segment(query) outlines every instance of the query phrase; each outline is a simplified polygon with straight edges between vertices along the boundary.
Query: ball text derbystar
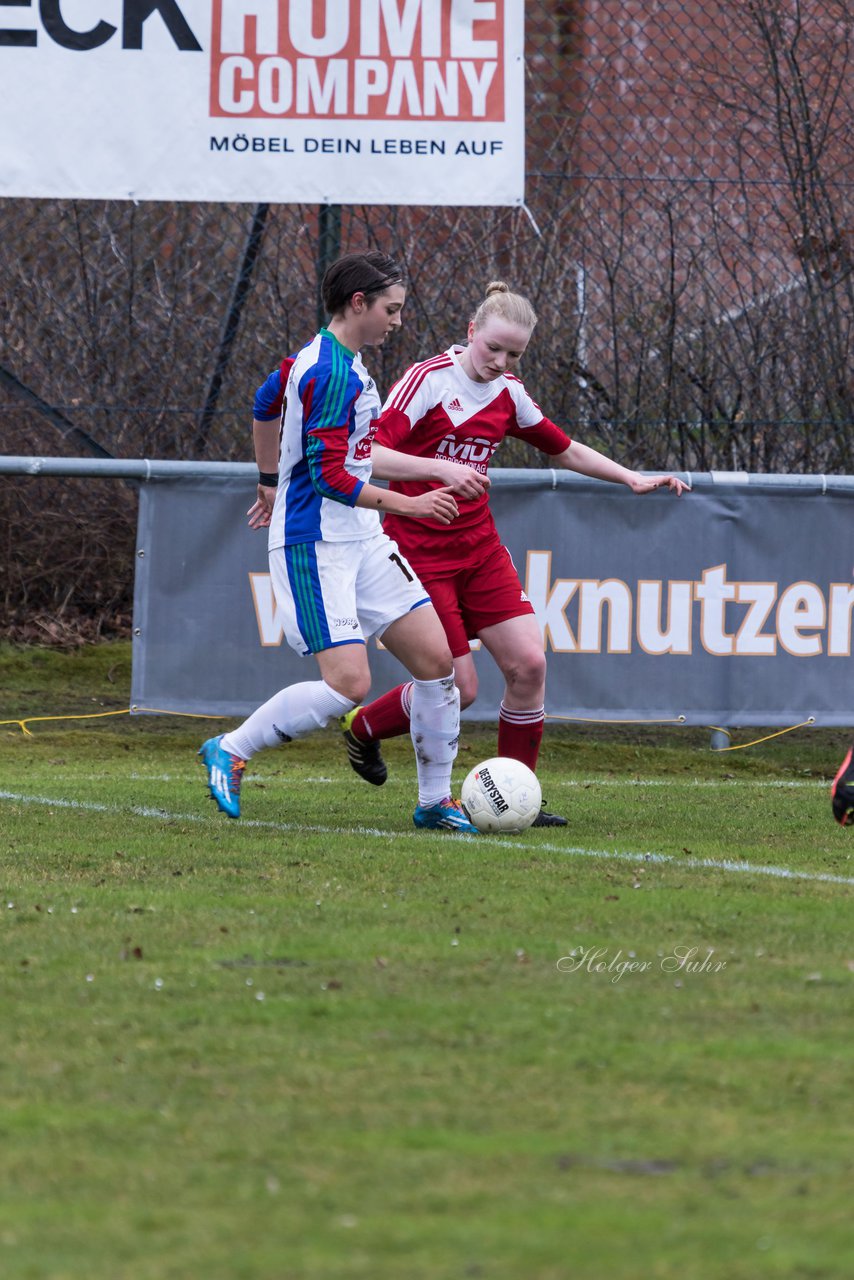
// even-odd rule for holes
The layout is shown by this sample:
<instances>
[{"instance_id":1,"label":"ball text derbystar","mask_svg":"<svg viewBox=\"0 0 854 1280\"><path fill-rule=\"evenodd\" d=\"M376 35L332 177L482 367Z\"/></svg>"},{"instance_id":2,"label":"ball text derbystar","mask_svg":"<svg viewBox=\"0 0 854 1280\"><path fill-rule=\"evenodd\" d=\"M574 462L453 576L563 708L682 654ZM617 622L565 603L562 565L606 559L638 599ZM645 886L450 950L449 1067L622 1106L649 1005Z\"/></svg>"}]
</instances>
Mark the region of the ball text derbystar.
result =
<instances>
[{"instance_id":1,"label":"ball text derbystar","mask_svg":"<svg viewBox=\"0 0 854 1280\"><path fill-rule=\"evenodd\" d=\"M508 803L504 798L500 789L493 780L488 770L480 770L479 777L489 798L498 812L505 812L509 807Z\"/></svg>"}]
</instances>

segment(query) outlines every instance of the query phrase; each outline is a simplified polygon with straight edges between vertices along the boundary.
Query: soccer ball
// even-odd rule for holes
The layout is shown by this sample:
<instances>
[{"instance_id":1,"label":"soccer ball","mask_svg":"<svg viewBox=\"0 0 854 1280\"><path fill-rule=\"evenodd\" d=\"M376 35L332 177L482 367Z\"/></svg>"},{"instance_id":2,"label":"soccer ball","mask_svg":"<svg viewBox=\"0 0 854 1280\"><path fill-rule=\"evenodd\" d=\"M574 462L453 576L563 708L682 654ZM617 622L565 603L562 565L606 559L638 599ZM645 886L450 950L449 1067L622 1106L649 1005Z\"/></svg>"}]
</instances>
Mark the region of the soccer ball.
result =
<instances>
[{"instance_id":1,"label":"soccer ball","mask_svg":"<svg viewBox=\"0 0 854 1280\"><path fill-rule=\"evenodd\" d=\"M495 757L482 762L470 771L463 783L461 791L461 803L471 822L481 833L516 834L530 827L540 810L542 801L540 784L536 776L526 765L512 758Z\"/></svg>"}]
</instances>

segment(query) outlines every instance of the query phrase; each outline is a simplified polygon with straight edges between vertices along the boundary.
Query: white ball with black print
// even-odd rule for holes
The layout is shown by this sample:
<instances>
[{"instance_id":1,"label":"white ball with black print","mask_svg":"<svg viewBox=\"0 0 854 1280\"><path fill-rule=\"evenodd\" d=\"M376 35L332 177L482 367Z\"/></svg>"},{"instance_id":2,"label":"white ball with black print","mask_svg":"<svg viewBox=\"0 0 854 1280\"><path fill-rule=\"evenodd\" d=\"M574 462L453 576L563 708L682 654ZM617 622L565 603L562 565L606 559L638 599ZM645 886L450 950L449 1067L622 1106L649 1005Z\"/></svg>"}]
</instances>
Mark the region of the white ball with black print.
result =
<instances>
[{"instance_id":1,"label":"white ball with black print","mask_svg":"<svg viewBox=\"0 0 854 1280\"><path fill-rule=\"evenodd\" d=\"M461 790L461 803L470 821L481 833L516 834L530 827L540 811L542 802L541 788L537 777L526 765L512 758L494 757L480 763L471 770L463 782Z\"/></svg>"}]
</instances>

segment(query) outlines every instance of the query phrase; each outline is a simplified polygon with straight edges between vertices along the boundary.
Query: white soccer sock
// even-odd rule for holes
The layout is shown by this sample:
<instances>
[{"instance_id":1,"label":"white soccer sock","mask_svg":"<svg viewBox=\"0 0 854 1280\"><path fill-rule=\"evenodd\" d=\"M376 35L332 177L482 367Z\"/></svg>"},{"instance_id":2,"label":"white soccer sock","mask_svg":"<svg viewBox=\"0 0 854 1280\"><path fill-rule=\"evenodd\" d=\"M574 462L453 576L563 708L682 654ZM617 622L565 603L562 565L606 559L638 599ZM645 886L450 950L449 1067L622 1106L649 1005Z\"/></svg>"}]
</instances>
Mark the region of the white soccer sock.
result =
<instances>
[{"instance_id":1,"label":"white soccer sock","mask_svg":"<svg viewBox=\"0 0 854 1280\"><path fill-rule=\"evenodd\" d=\"M345 714L358 704L333 690L324 680L294 684L281 690L255 711L236 729L224 735L221 746L227 751L245 760L249 759L264 748L279 746L325 726L331 718Z\"/></svg>"},{"instance_id":2,"label":"white soccer sock","mask_svg":"<svg viewBox=\"0 0 854 1280\"><path fill-rule=\"evenodd\" d=\"M414 680L412 686L411 718L410 731L415 751L420 805L429 806L438 803L450 796L450 784L452 765L457 753L459 737L459 693L452 674L432 681Z\"/></svg>"}]
</instances>

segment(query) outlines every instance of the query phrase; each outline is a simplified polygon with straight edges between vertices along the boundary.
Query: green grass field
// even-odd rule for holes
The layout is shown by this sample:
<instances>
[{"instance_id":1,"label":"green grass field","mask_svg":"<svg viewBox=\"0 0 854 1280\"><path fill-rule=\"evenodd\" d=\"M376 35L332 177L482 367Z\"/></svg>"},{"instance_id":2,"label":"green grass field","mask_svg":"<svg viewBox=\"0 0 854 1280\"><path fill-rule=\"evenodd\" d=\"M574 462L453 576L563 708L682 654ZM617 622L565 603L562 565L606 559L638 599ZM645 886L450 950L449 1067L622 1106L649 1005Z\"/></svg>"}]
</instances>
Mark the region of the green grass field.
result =
<instances>
[{"instance_id":1,"label":"green grass field","mask_svg":"<svg viewBox=\"0 0 854 1280\"><path fill-rule=\"evenodd\" d=\"M801 730L740 752L712 753L707 731L549 727L540 770L549 806L570 817L568 828L477 840L414 831L414 765L407 740L388 744L389 784L372 789L350 772L339 736L331 730L255 760L244 784L244 818L235 823L214 811L195 752L201 740L233 722L122 716L0 726L0 857L3 975L0 1014L0 1277L4 1280L609 1280L850 1280L852 1265L852 1034L854 834L831 821L828 786L850 741L847 732ZM113 644L65 654L0 647L0 719L99 713L129 705L129 646ZM465 727L455 780L496 749L493 727Z\"/></svg>"}]
</instances>

